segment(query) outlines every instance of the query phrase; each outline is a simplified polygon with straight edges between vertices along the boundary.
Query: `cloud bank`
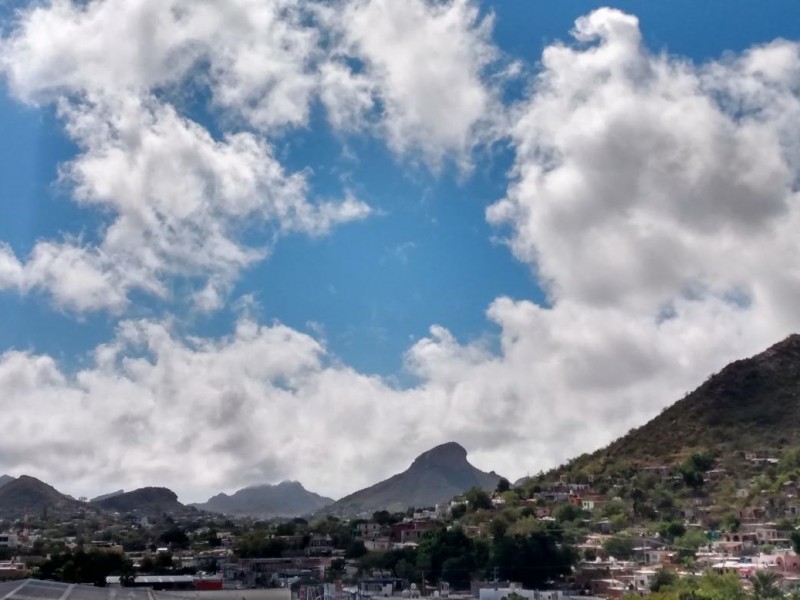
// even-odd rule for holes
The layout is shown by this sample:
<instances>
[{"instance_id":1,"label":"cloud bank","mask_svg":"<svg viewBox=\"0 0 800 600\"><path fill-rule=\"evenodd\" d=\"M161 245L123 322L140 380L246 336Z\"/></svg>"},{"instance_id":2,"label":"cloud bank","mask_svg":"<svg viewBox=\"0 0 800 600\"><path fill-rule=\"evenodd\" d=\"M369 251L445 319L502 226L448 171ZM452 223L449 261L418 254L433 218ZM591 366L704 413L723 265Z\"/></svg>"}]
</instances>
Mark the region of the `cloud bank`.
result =
<instances>
[{"instance_id":1,"label":"cloud bank","mask_svg":"<svg viewBox=\"0 0 800 600\"><path fill-rule=\"evenodd\" d=\"M96 349L90 365L70 374L50 356L11 350L0 356L0 380L8 426L20 436L0 440L0 464L85 490L165 483L194 501L220 489L292 477L323 493L339 496L406 467L415 454L445 440L459 440L477 464L515 478L598 447L658 412L730 360L755 353L800 327L799 202L800 46L784 39L703 65L646 50L635 16L604 8L577 20L570 41L548 46L525 99L505 107L490 71L504 61L491 39L491 20L468 1L411 2L402 13L386 0L337 2L324 9L301 3L126 2L107 0L81 6L62 0L24 13L3 45L3 69L14 93L24 102L58 105L68 133L82 150L61 172L76 201L110 215L96 242L43 239L24 260L0 245L0 288L45 290L58 305L78 312L103 309L122 314L114 339ZM382 139L400 160L418 160L435 170L447 159L468 170L476 147L506 135L516 154L506 194L487 209L487 218L507 240L511 253L534 271L549 295L546 307L524 299L498 298L486 309L499 339L462 343L440 325L406 351L405 364L417 383L404 389L344 365L319 340L281 325L241 318L234 332L217 340L178 334L168 320L137 320L124 316L133 289L163 298L175 277L199 281L193 304L207 311L221 307L243 268L268 256L270 243L247 244L242 229L256 223L272 236L296 232L320 236L338 224L368 216L370 207L350 195L332 203L311 198L303 172L291 173L276 159L272 141L307 123L311 104L323 104L329 124L344 135L367 134ZM181 112L177 90L204 88L230 130L219 138Z\"/></svg>"}]
</instances>

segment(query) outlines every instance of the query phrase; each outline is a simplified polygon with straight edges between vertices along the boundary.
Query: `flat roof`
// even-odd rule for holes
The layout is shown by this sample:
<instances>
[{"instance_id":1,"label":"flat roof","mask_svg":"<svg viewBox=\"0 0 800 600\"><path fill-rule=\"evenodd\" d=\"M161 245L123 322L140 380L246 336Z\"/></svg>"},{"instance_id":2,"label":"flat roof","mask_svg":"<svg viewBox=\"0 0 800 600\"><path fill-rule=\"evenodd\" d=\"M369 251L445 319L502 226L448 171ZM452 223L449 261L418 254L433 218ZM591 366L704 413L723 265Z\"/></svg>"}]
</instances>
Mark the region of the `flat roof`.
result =
<instances>
[{"instance_id":1,"label":"flat roof","mask_svg":"<svg viewBox=\"0 0 800 600\"><path fill-rule=\"evenodd\" d=\"M289 588L211 590L205 591L157 591L144 587L137 588L125 587L97 587L90 585L76 584L30 579L0 582L0 600L194 600L198 599L203 600L291 600Z\"/></svg>"}]
</instances>

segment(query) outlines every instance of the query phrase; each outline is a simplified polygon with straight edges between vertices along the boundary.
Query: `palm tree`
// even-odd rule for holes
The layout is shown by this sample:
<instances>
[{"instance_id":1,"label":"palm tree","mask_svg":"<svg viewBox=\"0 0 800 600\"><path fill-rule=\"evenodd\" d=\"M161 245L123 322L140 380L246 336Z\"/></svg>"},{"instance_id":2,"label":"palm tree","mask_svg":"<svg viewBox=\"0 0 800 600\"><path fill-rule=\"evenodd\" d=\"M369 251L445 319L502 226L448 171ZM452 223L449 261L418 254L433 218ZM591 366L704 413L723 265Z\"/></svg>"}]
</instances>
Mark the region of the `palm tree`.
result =
<instances>
[{"instance_id":1,"label":"palm tree","mask_svg":"<svg viewBox=\"0 0 800 600\"><path fill-rule=\"evenodd\" d=\"M781 578L777 573L766 571L758 571L752 576L751 581L753 588L753 596L755 600L765 600L778 598L782 598L782 593L776 582Z\"/></svg>"}]
</instances>

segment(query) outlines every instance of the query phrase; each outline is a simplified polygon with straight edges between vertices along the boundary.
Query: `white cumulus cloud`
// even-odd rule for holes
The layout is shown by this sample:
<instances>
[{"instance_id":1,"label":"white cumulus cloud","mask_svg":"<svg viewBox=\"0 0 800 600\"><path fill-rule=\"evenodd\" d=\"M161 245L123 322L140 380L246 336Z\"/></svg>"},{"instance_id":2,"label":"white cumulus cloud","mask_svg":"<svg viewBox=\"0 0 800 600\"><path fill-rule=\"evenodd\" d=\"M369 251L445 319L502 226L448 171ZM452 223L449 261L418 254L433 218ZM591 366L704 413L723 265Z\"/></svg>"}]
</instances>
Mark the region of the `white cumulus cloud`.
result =
<instances>
[{"instance_id":1,"label":"white cumulus cloud","mask_svg":"<svg viewBox=\"0 0 800 600\"><path fill-rule=\"evenodd\" d=\"M593 449L645 421L729 361L756 352L800 328L799 201L800 48L782 40L704 64L646 50L635 16L604 8L577 21L574 42L549 45L528 96L511 109L509 135L517 156L505 196L490 207L486 217L506 234L512 253L537 273L548 295L545 307L524 299L497 298L486 313L500 334L465 343L437 324L406 352L405 364L418 381L405 390L341 364L320 341L278 323L264 325L243 317L232 334L218 339L188 337L161 321L123 321L114 339L96 349L91 364L71 375L51 357L8 350L0 359L0 388L8 402L7 424L21 435L0 441L0 464L82 490L151 484L171 485L189 499L250 483L293 477L322 493L341 495L404 468L415 454L445 440L461 441L479 466L517 477ZM202 263L217 266L196 301L214 307L232 278L259 250L236 243L237 223L253 217L314 235L341 220L363 216L364 207L352 198L330 206L304 201L303 179L283 171L264 140L247 131L216 140L168 105L137 92L136 100L117 106L91 97L65 101L64 117L83 152L63 170L79 201L109 210L110 222L97 248L72 242L96 297L104 287L149 286L159 294L162 273L200 273ZM398 17L393 4L377 1L343 4L342 13L361 23L357 30L336 29L335 53L321 60L324 78L354 102L348 105L322 95L335 122L350 123L383 109L388 140L399 153L417 146L434 158L462 152L492 101L479 76L491 55L487 27L470 3L413 4ZM439 58L414 71L408 65L421 59L404 45L418 22L422 49L433 31L447 38L441 58L467 66L446 85L465 91L456 98L439 85ZM37 263L36 252L23 263L5 246L0 247L0 286L32 286ZM106 261L127 266L105 282ZM441 114L417 102L426 96ZM467 47L476 34L485 46ZM347 58L363 61L359 70Z\"/></svg>"}]
</instances>

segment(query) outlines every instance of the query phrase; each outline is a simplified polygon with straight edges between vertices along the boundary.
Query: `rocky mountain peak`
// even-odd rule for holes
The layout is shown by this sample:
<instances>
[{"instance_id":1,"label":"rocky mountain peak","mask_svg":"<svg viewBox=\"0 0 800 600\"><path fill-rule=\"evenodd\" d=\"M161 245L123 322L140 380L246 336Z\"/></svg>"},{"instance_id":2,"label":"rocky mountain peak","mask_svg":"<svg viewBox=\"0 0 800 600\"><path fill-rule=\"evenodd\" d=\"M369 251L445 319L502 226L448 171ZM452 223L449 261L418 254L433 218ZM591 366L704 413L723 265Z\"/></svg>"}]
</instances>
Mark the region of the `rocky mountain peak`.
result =
<instances>
[{"instance_id":1,"label":"rocky mountain peak","mask_svg":"<svg viewBox=\"0 0 800 600\"><path fill-rule=\"evenodd\" d=\"M416 458L412 464L412 468L426 466L444 466L448 467L457 466L467 462L467 450L462 446L455 442L448 442L437 446L423 453Z\"/></svg>"}]
</instances>

